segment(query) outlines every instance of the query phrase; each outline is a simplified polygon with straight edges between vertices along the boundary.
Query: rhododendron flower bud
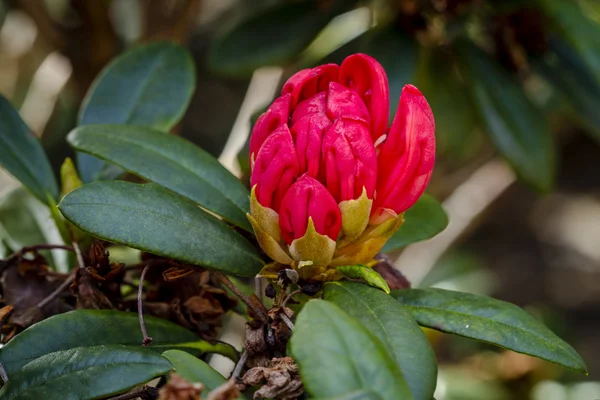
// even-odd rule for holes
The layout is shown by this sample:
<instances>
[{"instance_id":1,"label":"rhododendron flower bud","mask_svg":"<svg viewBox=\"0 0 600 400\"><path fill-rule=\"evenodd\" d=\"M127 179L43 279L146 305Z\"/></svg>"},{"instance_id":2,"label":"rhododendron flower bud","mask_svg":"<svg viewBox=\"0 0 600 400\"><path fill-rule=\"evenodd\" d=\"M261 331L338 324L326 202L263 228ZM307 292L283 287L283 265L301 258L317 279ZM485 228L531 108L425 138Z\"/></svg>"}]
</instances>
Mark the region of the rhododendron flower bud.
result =
<instances>
[{"instance_id":1,"label":"rhododendron flower bud","mask_svg":"<svg viewBox=\"0 0 600 400\"><path fill-rule=\"evenodd\" d=\"M329 64L297 72L283 86L282 93L256 122L250 138L251 208L248 218L264 251L280 266L296 268L304 280L327 280L340 278L335 266L346 264L368 263L403 222L403 212L412 206L424 191L432 172L435 156L434 121L430 108L422 94L412 85L405 86L392 127L388 130L389 96L388 81L384 70L376 60L364 54L355 54L345 59L340 66Z\"/></svg>"}]
</instances>

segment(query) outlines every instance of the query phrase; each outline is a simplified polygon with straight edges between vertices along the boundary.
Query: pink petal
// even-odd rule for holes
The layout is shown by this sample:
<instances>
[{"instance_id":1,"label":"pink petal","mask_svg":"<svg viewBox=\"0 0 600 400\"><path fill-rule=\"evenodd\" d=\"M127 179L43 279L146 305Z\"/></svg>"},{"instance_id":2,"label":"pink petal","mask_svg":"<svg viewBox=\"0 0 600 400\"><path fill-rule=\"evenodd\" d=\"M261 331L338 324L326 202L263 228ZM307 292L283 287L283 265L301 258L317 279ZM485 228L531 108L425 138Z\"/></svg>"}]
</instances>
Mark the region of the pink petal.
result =
<instances>
[{"instance_id":1,"label":"pink petal","mask_svg":"<svg viewBox=\"0 0 600 400\"><path fill-rule=\"evenodd\" d=\"M370 120L369 111L361 97L353 90L335 82L330 82L327 98L327 113L330 119L334 120L341 117L359 119L368 123Z\"/></svg>"},{"instance_id":2,"label":"pink petal","mask_svg":"<svg viewBox=\"0 0 600 400\"><path fill-rule=\"evenodd\" d=\"M369 111L371 124L371 137L374 142L387 131L389 116L389 89L387 76L382 66L373 58L364 54L353 54L345 59L341 64L339 76L339 82L343 85L354 90L361 96Z\"/></svg>"},{"instance_id":3,"label":"pink petal","mask_svg":"<svg viewBox=\"0 0 600 400\"><path fill-rule=\"evenodd\" d=\"M302 237L306 232L309 217L312 218L316 230L319 234L329 236L332 240L336 240L340 230L342 220L340 211L336 202L324 186L317 180L305 174L296 181L289 189L285 195L281 203L280 214L280 225L282 236L288 245L295 239Z\"/></svg>"},{"instance_id":4,"label":"pink petal","mask_svg":"<svg viewBox=\"0 0 600 400\"><path fill-rule=\"evenodd\" d=\"M377 185L377 192L373 210L380 208L388 208L400 213L411 207L423 193L429 181L433 170L435 159L435 123L431 109L425 98L417 88L411 85L407 85L403 88L398 109L386 141L382 144L378 159L379 175Z\"/></svg>"},{"instance_id":5,"label":"pink petal","mask_svg":"<svg viewBox=\"0 0 600 400\"><path fill-rule=\"evenodd\" d=\"M286 94L290 93L292 97L291 106L293 109L302 100L312 97L318 92L326 90L330 82L338 80L339 68L336 64L327 64L314 68L301 70L288 79L282 89L282 94Z\"/></svg>"},{"instance_id":6,"label":"pink petal","mask_svg":"<svg viewBox=\"0 0 600 400\"><path fill-rule=\"evenodd\" d=\"M291 95L287 94L281 96L274 101L267 110L267 111L260 116L253 128L251 135L249 147L250 149L250 159L252 159L252 154L256 155L264 142L269 135L282 125L287 124L290 112L290 107Z\"/></svg>"}]
</instances>

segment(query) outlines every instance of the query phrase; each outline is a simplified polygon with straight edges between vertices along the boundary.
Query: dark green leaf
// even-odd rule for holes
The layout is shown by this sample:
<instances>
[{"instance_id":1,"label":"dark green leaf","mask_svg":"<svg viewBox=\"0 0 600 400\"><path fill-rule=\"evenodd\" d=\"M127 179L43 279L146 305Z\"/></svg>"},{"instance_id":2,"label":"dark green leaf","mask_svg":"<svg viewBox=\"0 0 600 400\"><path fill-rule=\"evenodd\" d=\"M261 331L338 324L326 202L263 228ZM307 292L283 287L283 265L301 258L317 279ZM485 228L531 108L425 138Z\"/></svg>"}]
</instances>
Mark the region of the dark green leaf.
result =
<instances>
[{"instance_id":1,"label":"dark green leaf","mask_svg":"<svg viewBox=\"0 0 600 400\"><path fill-rule=\"evenodd\" d=\"M263 264L257 249L239 234L218 219L207 213L191 202L155 184L140 185L121 181L102 181L82 186L65 196L58 207L66 219L84 231L108 241L122 244L158 255L183 261L211 269L242 276L253 277L259 272Z\"/></svg>"},{"instance_id":2,"label":"dark green leaf","mask_svg":"<svg viewBox=\"0 0 600 400\"><path fill-rule=\"evenodd\" d=\"M449 154L452 159L465 160L476 153L482 144L481 132L476 128L477 118L473 104L469 96L464 96L468 89L457 71L455 60L451 53L437 49L421 47L421 58L417 75L417 86L425 96L431 107L435 118L436 151L440 154Z\"/></svg>"},{"instance_id":3,"label":"dark green leaf","mask_svg":"<svg viewBox=\"0 0 600 400\"><path fill-rule=\"evenodd\" d=\"M48 203L49 197L54 200L58 199L59 189L50 164L40 142L29 129L7 99L0 95L0 165L16 178L40 200L44 203Z\"/></svg>"},{"instance_id":4,"label":"dark green leaf","mask_svg":"<svg viewBox=\"0 0 600 400\"><path fill-rule=\"evenodd\" d=\"M382 290L389 295L390 289L387 283L380 274L371 268L367 266L363 265L349 265L347 266L342 266L336 267L340 272L346 276L353 279L361 279L365 281L368 285L378 288Z\"/></svg>"},{"instance_id":5,"label":"dark green leaf","mask_svg":"<svg viewBox=\"0 0 600 400\"><path fill-rule=\"evenodd\" d=\"M298 56L327 24L332 17L331 13L321 8L316 0L281 3L260 12L243 21L232 29L216 39L209 52L209 67L216 72L232 75L249 75L256 69L263 66L284 64Z\"/></svg>"},{"instance_id":6,"label":"dark green leaf","mask_svg":"<svg viewBox=\"0 0 600 400\"><path fill-rule=\"evenodd\" d=\"M403 224L387 242L381 252L388 252L396 250L406 246L412 243L428 239L443 231L448 225L448 218L440 203L434 198L427 194L423 194L419 200L408 210L406 211L404 216L405 220Z\"/></svg>"},{"instance_id":7,"label":"dark green leaf","mask_svg":"<svg viewBox=\"0 0 600 400\"><path fill-rule=\"evenodd\" d=\"M380 396L382 400L412 399L409 389L393 357L383 343L356 320L334 304L323 300L310 300L299 313L291 340L291 352L299 366L302 380L308 393L316 397L330 397L343 396L358 391L371 391Z\"/></svg>"},{"instance_id":8,"label":"dark green leaf","mask_svg":"<svg viewBox=\"0 0 600 400\"><path fill-rule=\"evenodd\" d=\"M498 150L512 165L519 176L531 185L541 191L549 191L554 182L555 158L554 140L541 112L527 98L522 89L496 62L471 42L464 40L456 42L461 55L462 63L477 111Z\"/></svg>"},{"instance_id":9,"label":"dark green leaf","mask_svg":"<svg viewBox=\"0 0 600 400\"><path fill-rule=\"evenodd\" d=\"M10 378L7 384L0 391L0 398L7 400L65 400L96 399L120 393L167 373L172 367L168 360L158 354L140 346L136 348L116 345L102 345L89 347L79 347L47 354L25 365L20 371Z\"/></svg>"},{"instance_id":10,"label":"dark green leaf","mask_svg":"<svg viewBox=\"0 0 600 400\"><path fill-rule=\"evenodd\" d=\"M60 233L52 217L48 206L39 202L35 197L21 187L10 192L0 199L0 240L4 241L12 251L17 251L26 246L48 243L53 244L64 244ZM70 269L68 253L63 250L53 250L40 252L58 272L66 273Z\"/></svg>"},{"instance_id":11,"label":"dark green leaf","mask_svg":"<svg viewBox=\"0 0 600 400\"><path fill-rule=\"evenodd\" d=\"M205 394L215 389L227 381L222 375L205 362L184 351L176 350L170 350L163 353L163 357L167 358L173 366L176 373L188 381L194 383L202 383L204 387L204 392ZM243 400L245 396L239 396L238 399Z\"/></svg>"},{"instance_id":12,"label":"dark green leaf","mask_svg":"<svg viewBox=\"0 0 600 400\"><path fill-rule=\"evenodd\" d=\"M144 178L157 183L181 195L222 216L227 220L251 232L252 230L245 213L249 212L249 193L239 180L223 167L214 157L185 139L145 127L122 125L91 125L77 128L68 135L68 141L75 149L88 153L117 165Z\"/></svg>"},{"instance_id":13,"label":"dark green leaf","mask_svg":"<svg viewBox=\"0 0 600 400\"><path fill-rule=\"evenodd\" d=\"M49 318L32 326L19 334L0 350L0 362L4 367L9 377L16 373L27 363L46 354L71 349L77 347L84 347L104 345L124 345L136 347L140 347L142 338L137 314L108 310L76 310ZM221 343L213 345L201 339L193 333L184 328L169 321L145 315L145 323L149 334L153 339L152 345L148 349L160 352L170 349L181 349L196 353L211 352L220 353L230 357L236 354L230 346Z\"/></svg>"},{"instance_id":14,"label":"dark green leaf","mask_svg":"<svg viewBox=\"0 0 600 400\"><path fill-rule=\"evenodd\" d=\"M551 38L548 42L552 51L544 56L543 59L535 59L532 66L552 85L563 95L572 106L575 111L591 129L595 136L596 140L600 140L600 104L600 85L584 63L568 44L556 38Z\"/></svg>"},{"instance_id":15,"label":"dark green leaf","mask_svg":"<svg viewBox=\"0 0 600 400\"><path fill-rule=\"evenodd\" d=\"M160 42L134 48L123 54L108 65L98 77L87 94L82 107L79 120L79 125L109 123L150 126L165 132L171 129L182 117L190 101L195 85L194 65L190 55L184 48L173 43ZM80 155L78 162L81 177L86 182L97 179L105 163L88 155Z\"/></svg>"},{"instance_id":16,"label":"dark green leaf","mask_svg":"<svg viewBox=\"0 0 600 400\"><path fill-rule=\"evenodd\" d=\"M365 390L362 390L350 393L345 395L334 397L323 398L315 399L313 400L381 400L381 397L377 394L371 391Z\"/></svg>"},{"instance_id":17,"label":"dark green leaf","mask_svg":"<svg viewBox=\"0 0 600 400\"><path fill-rule=\"evenodd\" d=\"M389 353L394 357L415 400L431 400L435 389L437 376L437 366L435 356L428 340L409 312L390 296L362 284L350 282L332 282L325 285L324 299L332 302L342 308L366 327L385 345Z\"/></svg>"},{"instance_id":18,"label":"dark green leaf","mask_svg":"<svg viewBox=\"0 0 600 400\"><path fill-rule=\"evenodd\" d=\"M430 328L479 340L511 350L543 359L576 371L586 373L585 363L573 348L553 333L544 325L522 309L512 304L483 296L440 289L410 289L393 291L392 295L409 309L419 324Z\"/></svg>"}]
</instances>

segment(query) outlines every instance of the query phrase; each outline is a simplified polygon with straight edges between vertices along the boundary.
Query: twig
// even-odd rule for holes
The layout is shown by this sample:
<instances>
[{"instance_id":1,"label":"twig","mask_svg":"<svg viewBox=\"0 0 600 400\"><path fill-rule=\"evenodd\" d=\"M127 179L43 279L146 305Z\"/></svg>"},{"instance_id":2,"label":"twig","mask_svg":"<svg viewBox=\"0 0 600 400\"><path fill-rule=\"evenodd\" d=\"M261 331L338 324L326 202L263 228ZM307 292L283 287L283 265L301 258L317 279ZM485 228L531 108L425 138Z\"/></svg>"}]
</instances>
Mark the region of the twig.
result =
<instances>
[{"instance_id":1,"label":"twig","mask_svg":"<svg viewBox=\"0 0 600 400\"><path fill-rule=\"evenodd\" d=\"M248 357L248 354L246 349L244 349L232 373L231 377L236 380L240 378L243 367L244 367Z\"/></svg>"},{"instance_id":2,"label":"twig","mask_svg":"<svg viewBox=\"0 0 600 400\"><path fill-rule=\"evenodd\" d=\"M144 386L143 388L137 391L123 394L118 396L110 398L106 400L131 400L139 397L144 400L154 400L158 398L159 394L159 389L149 386Z\"/></svg>"},{"instance_id":3,"label":"twig","mask_svg":"<svg viewBox=\"0 0 600 400\"><path fill-rule=\"evenodd\" d=\"M31 252L36 252L42 250L47 250L60 249L68 251L74 251L74 248L72 246L55 244L37 244L39 245L26 246L22 248L18 251L9 256L6 260L7 264L13 261L18 258L22 257L25 254Z\"/></svg>"},{"instance_id":4,"label":"twig","mask_svg":"<svg viewBox=\"0 0 600 400\"><path fill-rule=\"evenodd\" d=\"M72 243L72 247L76 255L78 266L80 268L85 268L85 262L79 246L77 242L73 240Z\"/></svg>"},{"instance_id":5,"label":"twig","mask_svg":"<svg viewBox=\"0 0 600 400\"><path fill-rule=\"evenodd\" d=\"M142 271L140 278L138 290L138 296L137 301L138 313L141 331L143 336L142 346L149 346L152 342L152 338L148 336L143 316L142 302L143 288L143 284L146 273L153 263L150 261L145 267Z\"/></svg>"},{"instance_id":6,"label":"twig","mask_svg":"<svg viewBox=\"0 0 600 400\"><path fill-rule=\"evenodd\" d=\"M53 300L73 282L76 276L78 270L76 268L65 280L62 284L49 295L38 303L36 306L38 308L42 308L46 306L49 302Z\"/></svg>"},{"instance_id":7,"label":"twig","mask_svg":"<svg viewBox=\"0 0 600 400\"><path fill-rule=\"evenodd\" d=\"M250 298L240 291L238 287L221 272L213 272L214 276L218 279L239 298L245 303L247 307L253 311L255 315L261 319L261 321L266 323L268 321L268 317L265 311L259 308L252 302Z\"/></svg>"},{"instance_id":8,"label":"twig","mask_svg":"<svg viewBox=\"0 0 600 400\"><path fill-rule=\"evenodd\" d=\"M286 324L289 329L293 331L294 327L294 325L293 323L286 314L282 312L283 313L278 314L279 318Z\"/></svg>"},{"instance_id":9,"label":"twig","mask_svg":"<svg viewBox=\"0 0 600 400\"><path fill-rule=\"evenodd\" d=\"M289 300L294 296L297 294L298 294L302 293L302 289L298 289L298 290L292 292L283 300L281 304L281 308L284 308Z\"/></svg>"},{"instance_id":10,"label":"twig","mask_svg":"<svg viewBox=\"0 0 600 400\"><path fill-rule=\"evenodd\" d=\"M7 383L9 379L5 370L2 364L0 362L0 377L2 380L5 385Z\"/></svg>"},{"instance_id":11,"label":"twig","mask_svg":"<svg viewBox=\"0 0 600 400\"><path fill-rule=\"evenodd\" d=\"M262 299L263 291L263 278L259 276L256 276L254 279L254 284L255 294L260 301L262 302L263 298Z\"/></svg>"}]
</instances>

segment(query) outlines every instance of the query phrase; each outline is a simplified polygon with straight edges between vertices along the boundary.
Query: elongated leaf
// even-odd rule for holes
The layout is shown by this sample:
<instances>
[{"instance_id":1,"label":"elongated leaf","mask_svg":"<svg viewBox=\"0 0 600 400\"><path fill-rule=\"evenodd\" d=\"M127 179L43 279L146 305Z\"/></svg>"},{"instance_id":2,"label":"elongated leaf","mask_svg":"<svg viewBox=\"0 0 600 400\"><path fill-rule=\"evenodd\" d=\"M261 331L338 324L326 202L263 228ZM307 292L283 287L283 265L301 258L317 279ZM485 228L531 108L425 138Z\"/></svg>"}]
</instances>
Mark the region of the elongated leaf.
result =
<instances>
[{"instance_id":1,"label":"elongated leaf","mask_svg":"<svg viewBox=\"0 0 600 400\"><path fill-rule=\"evenodd\" d=\"M221 221L205 212L191 202L155 184L140 185L121 181L105 181L84 185L65 196L59 205L59 209L68 220L82 230L105 240L140 249L158 255L176 259L211 269L223 271L231 274L252 277L262 269L263 263L257 250L244 238Z\"/></svg>"},{"instance_id":2,"label":"elongated leaf","mask_svg":"<svg viewBox=\"0 0 600 400\"><path fill-rule=\"evenodd\" d=\"M552 85L561 93L572 106L575 111L591 129L596 140L600 141L600 115L598 111L600 107L600 85L585 64L568 44L555 37L548 41L552 52L548 54L542 59L534 60L533 67Z\"/></svg>"},{"instance_id":3,"label":"elongated leaf","mask_svg":"<svg viewBox=\"0 0 600 400\"><path fill-rule=\"evenodd\" d=\"M355 392L349 393L345 395L333 397L314 399L317 400L381 400L381 397L377 394L371 391L364 390L360 390Z\"/></svg>"},{"instance_id":4,"label":"elongated leaf","mask_svg":"<svg viewBox=\"0 0 600 400\"><path fill-rule=\"evenodd\" d=\"M206 392L213 390L222 384L226 382L226 379L218 372L211 367L205 362L186 352L179 350L169 350L163 353L163 356L170 361L174 368L174 372L176 373L188 381L194 383L201 383L204 385Z\"/></svg>"},{"instance_id":5,"label":"elongated leaf","mask_svg":"<svg viewBox=\"0 0 600 400\"><path fill-rule=\"evenodd\" d=\"M392 296L406 306L419 324L430 328L479 340L521 353L540 358L579 372L586 373L585 363L573 348L553 333L548 328L525 311L513 304L482 296L440 289L428 288L430 289L413 289L393 291Z\"/></svg>"},{"instance_id":6,"label":"elongated leaf","mask_svg":"<svg viewBox=\"0 0 600 400\"><path fill-rule=\"evenodd\" d=\"M325 285L324 294L324 299L333 302L369 329L386 347L389 353L393 355L415 400L431 400L435 389L437 376L437 366L434 353L427 339L409 312L402 307L394 298L380 291L358 283L350 282L332 282Z\"/></svg>"},{"instance_id":7,"label":"elongated leaf","mask_svg":"<svg viewBox=\"0 0 600 400\"><path fill-rule=\"evenodd\" d=\"M8 383L0 389L0 398L7 400L64 400L97 399L123 392L135 386L149 381L158 376L166 374L172 367L167 359L145 348L114 345L102 346L79 347L47 354L27 364L16 374L10 378Z\"/></svg>"},{"instance_id":8,"label":"elongated leaf","mask_svg":"<svg viewBox=\"0 0 600 400\"><path fill-rule=\"evenodd\" d=\"M115 164L142 177L159 184L181 195L222 216L227 220L247 230L253 231L245 215L249 210L249 191L211 155L183 138L166 134L150 128L124 125L91 125L75 129L69 134L68 141L75 149L88 153Z\"/></svg>"},{"instance_id":9,"label":"elongated leaf","mask_svg":"<svg viewBox=\"0 0 600 400\"><path fill-rule=\"evenodd\" d=\"M389 295L390 289L387 283L380 274L369 267L364 265L350 265L348 266L340 266L336 268L347 277L355 279L362 279L371 286L378 288L382 290Z\"/></svg>"},{"instance_id":10,"label":"elongated leaf","mask_svg":"<svg viewBox=\"0 0 600 400\"><path fill-rule=\"evenodd\" d=\"M541 112L526 97L520 86L494 61L474 44L465 40L459 40L457 44L476 108L481 119L498 150L511 164L521 178L540 191L549 191L554 181L555 159L554 140Z\"/></svg>"},{"instance_id":11,"label":"elongated leaf","mask_svg":"<svg viewBox=\"0 0 600 400\"><path fill-rule=\"evenodd\" d=\"M248 18L215 40L209 52L209 67L216 72L232 75L249 75L256 69L263 66L284 64L291 60L304 50L329 21L332 17L331 13L321 8L316 0L308 0L299 2L281 3L260 12Z\"/></svg>"},{"instance_id":12,"label":"elongated leaf","mask_svg":"<svg viewBox=\"0 0 600 400\"><path fill-rule=\"evenodd\" d=\"M412 243L428 239L443 231L447 226L449 222L447 215L439 202L435 198L425 193L410 209L406 211L404 216L405 220L403 224L388 241L381 252L388 252L396 250L406 246Z\"/></svg>"},{"instance_id":13,"label":"elongated leaf","mask_svg":"<svg viewBox=\"0 0 600 400\"><path fill-rule=\"evenodd\" d=\"M382 400L413 399L400 369L384 344L355 319L350 316L335 304L321 300L310 300L299 313L291 340L291 352L299 366L302 380L308 393L315 397L329 397L344 396L356 391L371 391L379 395Z\"/></svg>"},{"instance_id":14,"label":"elongated leaf","mask_svg":"<svg viewBox=\"0 0 600 400\"><path fill-rule=\"evenodd\" d=\"M188 52L182 47L173 43L157 42L129 50L109 64L98 77L87 94L80 113L79 125L107 123L138 125L149 126L167 132L181 119L190 101L195 85L195 79L193 62ZM80 155L78 162L81 177L86 182L97 179L105 164L98 159L85 155Z\"/></svg>"},{"instance_id":15,"label":"elongated leaf","mask_svg":"<svg viewBox=\"0 0 600 400\"><path fill-rule=\"evenodd\" d=\"M48 206L40 202L31 194L21 187L15 189L0 199L0 238L9 246L12 251L17 251L26 246L48 243L49 244L64 244L63 240L56 224L53 220ZM70 269L68 253L63 250L41 251L41 253L58 272L66 273Z\"/></svg>"},{"instance_id":16,"label":"elongated leaf","mask_svg":"<svg viewBox=\"0 0 600 400\"><path fill-rule=\"evenodd\" d=\"M0 165L22 183L35 196L44 203L48 203L48 197L57 200L59 192L58 185L50 164L40 142L29 129L7 99L0 95Z\"/></svg>"},{"instance_id":17,"label":"elongated leaf","mask_svg":"<svg viewBox=\"0 0 600 400\"><path fill-rule=\"evenodd\" d=\"M476 128L478 122L473 103L470 97L464 95L469 91L467 86L457 71L455 57L453 53L435 48L421 47L419 67L417 75L417 86L425 96L432 109L435 119L436 152L443 155L448 154L453 160L464 161L474 155L481 148L482 140L480 130Z\"/></svg>"},{"instance_id":18,"label":"elongated leaf","mask_svg":"<svg viewBox=\"0 0 600 400\"><path fill-rule=\"evenodd\" d=\"M25 364L46 354L71 349L77 347L86 347L104 345L125 345L135 347L140 347L142 338L139 328L138 314L108 310L77 310L51 317L32 326L15 337L6 345L0 349L0 362L4 367L9 377L18 372ZM169 321L145 315L145 323L149 334L153 339L152 345L146 348L154 351L163 352L169 349L184 349L197 354L205 352L215 352L229 356L236 355L231 347L221 343L213 345L205 341L186 329Z\"/></svg>"}]
</instances>

